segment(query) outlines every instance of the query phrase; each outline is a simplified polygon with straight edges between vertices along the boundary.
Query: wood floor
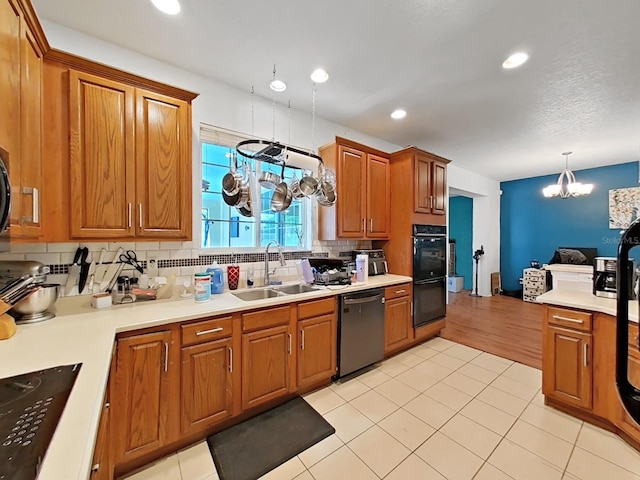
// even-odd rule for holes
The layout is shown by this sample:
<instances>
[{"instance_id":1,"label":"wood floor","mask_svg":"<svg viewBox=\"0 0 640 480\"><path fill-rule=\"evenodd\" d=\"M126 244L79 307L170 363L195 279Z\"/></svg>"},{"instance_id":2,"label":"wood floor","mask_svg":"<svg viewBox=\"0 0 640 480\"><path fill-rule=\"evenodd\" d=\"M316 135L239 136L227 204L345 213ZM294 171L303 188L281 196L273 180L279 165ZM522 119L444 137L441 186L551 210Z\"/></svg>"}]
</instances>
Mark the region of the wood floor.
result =
<instances>
[{"instance_id":1,"label":"wood floor","mask_svg":"<svg viewBox=\"0 0 640 480\"><path fill-rule=\"evenodd\" d=\"M525 302L519 299L500 295L489 297L470 297L468 290L457 293L449 293L449 305L447 305L446 328L441 331L441 336L444 338L540 369L542 365L542 305Z\"/></svg>"}]
</instances>

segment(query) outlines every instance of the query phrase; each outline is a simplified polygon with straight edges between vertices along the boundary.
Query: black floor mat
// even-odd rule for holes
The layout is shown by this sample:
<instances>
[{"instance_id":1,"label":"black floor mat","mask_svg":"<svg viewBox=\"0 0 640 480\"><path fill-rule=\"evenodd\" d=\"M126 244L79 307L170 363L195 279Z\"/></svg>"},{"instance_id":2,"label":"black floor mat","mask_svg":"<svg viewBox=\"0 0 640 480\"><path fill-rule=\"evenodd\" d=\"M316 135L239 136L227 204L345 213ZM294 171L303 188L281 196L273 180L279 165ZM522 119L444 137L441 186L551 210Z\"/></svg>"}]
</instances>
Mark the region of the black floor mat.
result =
<instances>
[{"instance_id":1,"label":"black floor mat","mask_svg":"<svg viewBox=\"0 0 640 480\"><path fill-rule=\"evenodd\" d=\"M292 400L248 420L208 437L207 441L221 480L255 480L315 444L334 433L335 429L301 397L297 397Z\"/></svg>"}]
</instances>

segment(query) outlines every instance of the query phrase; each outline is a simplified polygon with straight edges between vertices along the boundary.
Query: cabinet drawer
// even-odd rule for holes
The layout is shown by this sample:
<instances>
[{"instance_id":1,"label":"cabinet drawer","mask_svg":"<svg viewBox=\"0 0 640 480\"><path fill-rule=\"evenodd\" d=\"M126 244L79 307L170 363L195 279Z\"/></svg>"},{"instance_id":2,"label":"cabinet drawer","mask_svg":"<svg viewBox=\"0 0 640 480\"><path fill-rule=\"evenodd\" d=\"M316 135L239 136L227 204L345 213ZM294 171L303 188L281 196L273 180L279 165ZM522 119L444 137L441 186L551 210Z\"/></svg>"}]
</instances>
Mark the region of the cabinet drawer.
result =
<instances>
[{"instance_id":1,"label":"cabinet drawer","mask_svg":"<svg viewBox=\"0 0 640 480\"><path fill-rule=\"evenodd\" d=\"M576 330L586 331L588 332L592 330L592 314L586 312L554 307L549 307L548 312L547 320L549 324L560 326Z\"/></svg>"},{"instance_id":2,"label":"cabinet drawer","mask_svg":"<svg viewBox=\"0 0 640 480\"><path fill-rule=\"evenodd\" d=\"M335 313L336 299L333 295L332 297L319 300L305 302L298 305L298 320L314 317L326 314Z\"/></svg>"},{"instance_id":3,"label":"cabinet drawer","mask_svg":"<svg viewBox=\"0 0 640 480\"><path fill-rule=\"evenodd\" d=\"M228 337L232 335L232 316L225 316L223 317L213 318L193 323L187 324L181 326L182 338L182 345L188 345L205 342L220 338Z\"/></svg>"},{"instance_id":4,"label":"cabinet drawer","mask_svg":"<svg viewBox=\"0 0 640 480\"><path fill-rule=\"evenodd\" d=\"M290 318L290 308L288 304L287 306L267 309L245 314L242 315L243 332L247 332L281 325L288 323Z\"/></svg>"},{"instance_id":5,"label":"cabinet drawer","mask_svg":"<svg viewBox=\"0 0 640 480\"><path fill-rule=\"evenodd\" d=\"M395 298L405 296L412 296L412 284L406 283L407 284L396 285L385 288L385 300L389 300Z\"/></svg>"}]
</instances>

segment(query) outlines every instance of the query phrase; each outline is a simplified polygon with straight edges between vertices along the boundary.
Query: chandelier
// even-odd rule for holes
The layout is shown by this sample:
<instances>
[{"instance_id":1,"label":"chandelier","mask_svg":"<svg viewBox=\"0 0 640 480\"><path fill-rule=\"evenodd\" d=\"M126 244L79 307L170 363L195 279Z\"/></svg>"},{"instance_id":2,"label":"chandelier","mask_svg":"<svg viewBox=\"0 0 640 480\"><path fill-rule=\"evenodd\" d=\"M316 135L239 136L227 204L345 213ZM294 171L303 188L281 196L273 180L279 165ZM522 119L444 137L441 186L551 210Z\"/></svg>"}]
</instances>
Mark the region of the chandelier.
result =
<instances>
[{"instance_id":1,"label":"chandelier","mask_svg":"<svg viewBox=\"0 0 640 480\"><path fill-rule=\"evenodd\" d=\"M549 185L542 190L544 197L548 198L558 196L561 198L578 197L576 196L588 195L593 191L593 184L584 184L577 182L574 174L568 167L568 158L573 152L562 152L565 157L565 168L559 176L556 184Z\"/></svg>"}]
</instances>

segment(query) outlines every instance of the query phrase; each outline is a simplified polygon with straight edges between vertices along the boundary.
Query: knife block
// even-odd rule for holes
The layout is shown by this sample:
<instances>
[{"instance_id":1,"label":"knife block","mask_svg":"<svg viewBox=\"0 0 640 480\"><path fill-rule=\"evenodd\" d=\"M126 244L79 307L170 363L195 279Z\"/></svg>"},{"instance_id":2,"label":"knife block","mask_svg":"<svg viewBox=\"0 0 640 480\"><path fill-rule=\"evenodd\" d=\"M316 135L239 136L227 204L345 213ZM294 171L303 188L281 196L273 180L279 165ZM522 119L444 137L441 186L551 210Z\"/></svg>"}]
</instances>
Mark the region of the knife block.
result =
<instances>
[{"instance_id":1,"label":"knife block","mask_svg":"<svg viewBox=\"0 0 640 480\"><path fill-rule=\"evenodd\" d=\"M5 313L5 314L0 315L0 340L8 339L14 335L17 331L17 327L15 321L13 317Z\"/></svg>"}]
</instances>

